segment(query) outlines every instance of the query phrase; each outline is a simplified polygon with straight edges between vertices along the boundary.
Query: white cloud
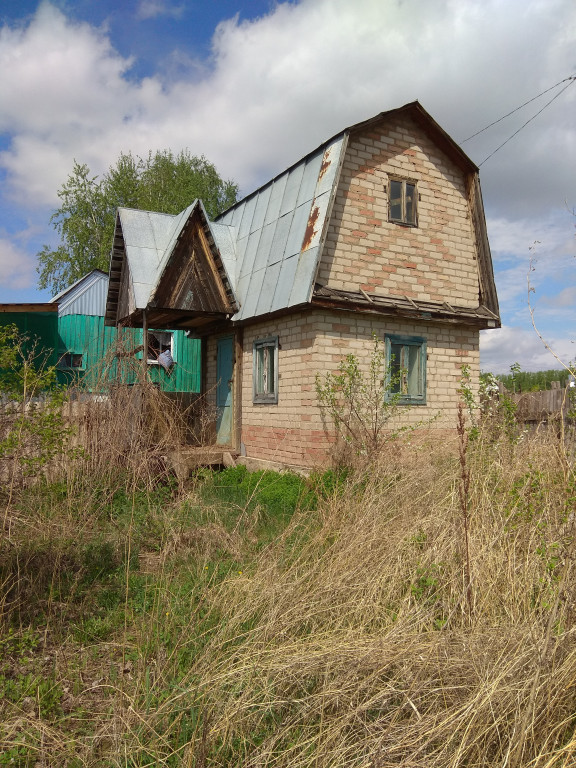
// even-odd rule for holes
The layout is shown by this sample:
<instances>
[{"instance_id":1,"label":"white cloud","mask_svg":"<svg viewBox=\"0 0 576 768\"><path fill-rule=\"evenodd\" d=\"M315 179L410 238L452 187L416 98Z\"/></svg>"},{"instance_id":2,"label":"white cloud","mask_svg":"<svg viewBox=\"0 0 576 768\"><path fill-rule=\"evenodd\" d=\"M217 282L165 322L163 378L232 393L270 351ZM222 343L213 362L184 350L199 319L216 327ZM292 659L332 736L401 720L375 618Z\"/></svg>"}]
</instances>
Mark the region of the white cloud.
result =
<instances>
[{"instance_id":1,"label":"white cloud","mask_svg":"<svg viewBox=\"0 0 576 768\"><path fill-rule=\"evenodd\" d=\"M17 247L12 240L6 237L0 237L0 284L3 288L18 289L28 288L36 282L37 276L35 272L35 264L33 259L23 250Z\"/></svg>"},{"instance_id":2,"label":"white cloud","mask_svg":"<svg viewBox=\"0 0 576 768\"><path fill-rule=\"evenodd\" d=\"M544 337L544 340L553 352L546 348L545 343L540 339L535 331L524 328L504 326L500 329L490 330L481 332L480 345L482 370L497 373L507 373L514 362L520 361L523 369L529 371L547 370L562 367L562 363L567 364L576 356L576 341L564 336L557 335Z\"/></svg>"},{"instance_id":3,"label":"white cloud","mask_svg":"<svg viewBox=\"0 0 576 768\"><path fill-rule=\"evenodd\" d=\"M144 20L151 19L161 16L168 16L174 18L180 18L184 11L184 6L180 5L176 6L171 3L164 0L141 0L137 10L137 17Z\"/></svg>"},{"instance_id":4,"label":"white cloud","mask_svg":"<svg viewBox=\"0 0 576 768\"><path fill-rule=\"evenodd\" d=\"M93 164L95 171L102 171L114 161L120 148L145 153L150 149L189 147L193 153L205 153L227 177L235 177L247 192L345 126L417 98L457 140L571 71L576 36L576 8L570 0L491 2L360 0L304 0L275 6L268 15L253 21L224 20L214 34L212 69L186 68L186 79L169 82L156 77L138 83L128 78L131 61L117 54L104 31L69 20L48 3L43 5L27 28L4 28L0 34L0 67L12 75L0 81L0 129L20 136L2 157L14 189L32 200L47 201L71 169L73 157ZM545 197L561 205L575 188L571 169L576 162L576 130L568 116L576 95L576 85L557 101L556 111L543 113L524 140L519 137L481 172L483 181L493 194L484 198L504 219L521 207L534 209ZM146 12L174 9L174 5L149 1ZM486 151L483 143L465 146L476 160ZM501 138L487 133L478 140L491 146ZM36 167L43 170L30 192L30 181Z\"/></svg>"}]
</instances>

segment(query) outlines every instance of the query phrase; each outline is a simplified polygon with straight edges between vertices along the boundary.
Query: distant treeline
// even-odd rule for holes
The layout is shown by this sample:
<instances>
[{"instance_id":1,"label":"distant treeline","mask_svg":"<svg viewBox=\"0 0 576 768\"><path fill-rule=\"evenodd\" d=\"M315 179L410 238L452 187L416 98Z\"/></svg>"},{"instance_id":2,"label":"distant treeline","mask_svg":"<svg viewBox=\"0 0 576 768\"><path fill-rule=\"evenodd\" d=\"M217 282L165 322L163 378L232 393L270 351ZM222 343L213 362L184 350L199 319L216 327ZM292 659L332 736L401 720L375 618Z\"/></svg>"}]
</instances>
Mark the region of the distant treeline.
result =
<instances>
[{"instance_id":1,"label":"distant treeline","mask_svg":"<svg viewBox=\"0 0 576 768\"><path fill-rule=\"evenodd\" d=\"M559 380L561 387L567 386L569 375L566 370L554 369L534 372L515 370L509 374L497 375L496 377L510 392L531 392L551 389L551 383Z\"/></svg>"}]
</instances>

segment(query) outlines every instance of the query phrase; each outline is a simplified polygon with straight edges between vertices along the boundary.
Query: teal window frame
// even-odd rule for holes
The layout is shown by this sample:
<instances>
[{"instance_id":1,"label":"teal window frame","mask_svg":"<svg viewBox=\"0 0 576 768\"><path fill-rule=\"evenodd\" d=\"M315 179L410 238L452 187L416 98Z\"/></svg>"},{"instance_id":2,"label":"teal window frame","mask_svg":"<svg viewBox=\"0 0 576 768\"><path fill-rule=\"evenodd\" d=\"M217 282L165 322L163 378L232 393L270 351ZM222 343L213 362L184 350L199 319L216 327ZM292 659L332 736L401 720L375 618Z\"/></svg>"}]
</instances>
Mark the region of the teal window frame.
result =
<instances>
[{"instance_id":1,"label":"teal window frame","mask_svg":"<svg viewBox=\"0 0 576 768\"><path fill-rule=\"evenodd\" d=\"M278 404L278 358L279 342L278 335L255 340L253 344L253 404Z\"/></svg>"},{"instance_id":2,"label":"teal window frame","mask_svg":"<svg viewBox=\"0 0 576 768\"><path fill-rule=\"evenodd\" d=\"M385 348L388 374L387 379L387 391L389 399L393 399L402 405L426 405L426 397L427 340L423 337L388 334L385 338Z\"/></svg>"}]
</instances>

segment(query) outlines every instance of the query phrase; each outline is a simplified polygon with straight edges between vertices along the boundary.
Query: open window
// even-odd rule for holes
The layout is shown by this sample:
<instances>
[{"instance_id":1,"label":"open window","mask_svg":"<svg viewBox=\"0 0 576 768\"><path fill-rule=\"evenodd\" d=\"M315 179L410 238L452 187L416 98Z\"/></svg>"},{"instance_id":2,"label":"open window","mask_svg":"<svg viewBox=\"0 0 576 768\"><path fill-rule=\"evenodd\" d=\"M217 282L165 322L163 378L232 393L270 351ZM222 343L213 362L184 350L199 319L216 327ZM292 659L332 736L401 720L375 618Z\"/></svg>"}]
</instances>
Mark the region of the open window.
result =
<instances>
[{"instance_id":1,"label":"open window","mask_svg":"<svg viewBox=\"0 0 576 768\"><path fill-rule=\"evenodd\" d=\"M161 365L168 368L173 363L175 358L174 341L174 334L170 331L164 331L150 330L148 334L147 363L150 365ZM168 366L164 365L164 361L168 361Z\"/></svg>"},{"instance_id":2,"label":"open window","mask_svg":"<svg viewBox=\"0 0 576 768\"><path fill-rule=\"evenodd\" d=\"M421 337L387 335L385 341L389 378L388 385L390 394L398 398L399 404L426 404L426 362L427 358L426 339Z\"/></svg>"},{"instance_id":3,"label":"open window","mask_svg":"<svg viewBox=\"0 0 576 768\"><path fill-rule=\"evenodd\" d=\"M59 358L57 366L59 370L84 370L84 365L83 354L69 351L65 351Z\"/></svg>"},{"instance_id":4,"label":"open window","mask_svg":"<svg viewBox=\"0 0 576 768\"><path fill-rule=\"evenodd\" d=\"M253 347L253 403L261 403L276 404L278 400L278 337L268 337L268 338L256 340Z\"/></svg>"},{"instance_id":5,"label":"open window","mask_svg":"<svg viewBox=\"0 0 576 768\"><path fill-rule=\"evenodd\" d=\"M397 179L390 179L389 184L389 221L409 226L417 226L417 192L416 183L407 180Z\"/></svg>"}]
</instances>

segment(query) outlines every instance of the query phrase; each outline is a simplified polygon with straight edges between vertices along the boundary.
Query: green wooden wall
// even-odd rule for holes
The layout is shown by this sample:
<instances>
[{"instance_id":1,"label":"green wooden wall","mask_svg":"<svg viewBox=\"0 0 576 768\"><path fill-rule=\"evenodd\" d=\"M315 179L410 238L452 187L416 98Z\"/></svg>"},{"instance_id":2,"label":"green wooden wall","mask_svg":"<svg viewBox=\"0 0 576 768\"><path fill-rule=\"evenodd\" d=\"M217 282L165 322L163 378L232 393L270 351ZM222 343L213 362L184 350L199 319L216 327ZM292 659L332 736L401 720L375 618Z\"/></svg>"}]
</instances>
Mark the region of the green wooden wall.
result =
<instances>
[{"instance_id":1,"label":"green wooden wall","mask_svg":"<svg viewBox=\"0 0 576 768\"><path fill-rule=\"evenodd\" d=\"M25 345L25 352L37 356L37 364L51 366L57 363L58 331L58 319L57 312L47 311L37 311L35 312L0 312L0 325L4 326L14 324L20 333L27 338Z\"/></svg>"},{"instance_id":2,"label":"green wooden wall","mask_svg":"<svg viewBox=\"0 0 576 768\"><path fill-rule=\"evenodd\" d=\"M61 384L68 385L77 381L92 389L107 385L112 381L130 384L137 382L142 367L142 352L134 352L142 343L142 329L118 329L105 326L103 317L83 315L64 315L58 319L58 379ZM148 378L167 392L199 392L201 381L201 361L200 340L187 338L183 331L173 331L173 356L176 363L169 374L159 365L147 365ZM79 367L69 367L70 358L63 357L67 354L83 356L75 359L75 364L82 363Z\"/></svg>"}]
</instances>

